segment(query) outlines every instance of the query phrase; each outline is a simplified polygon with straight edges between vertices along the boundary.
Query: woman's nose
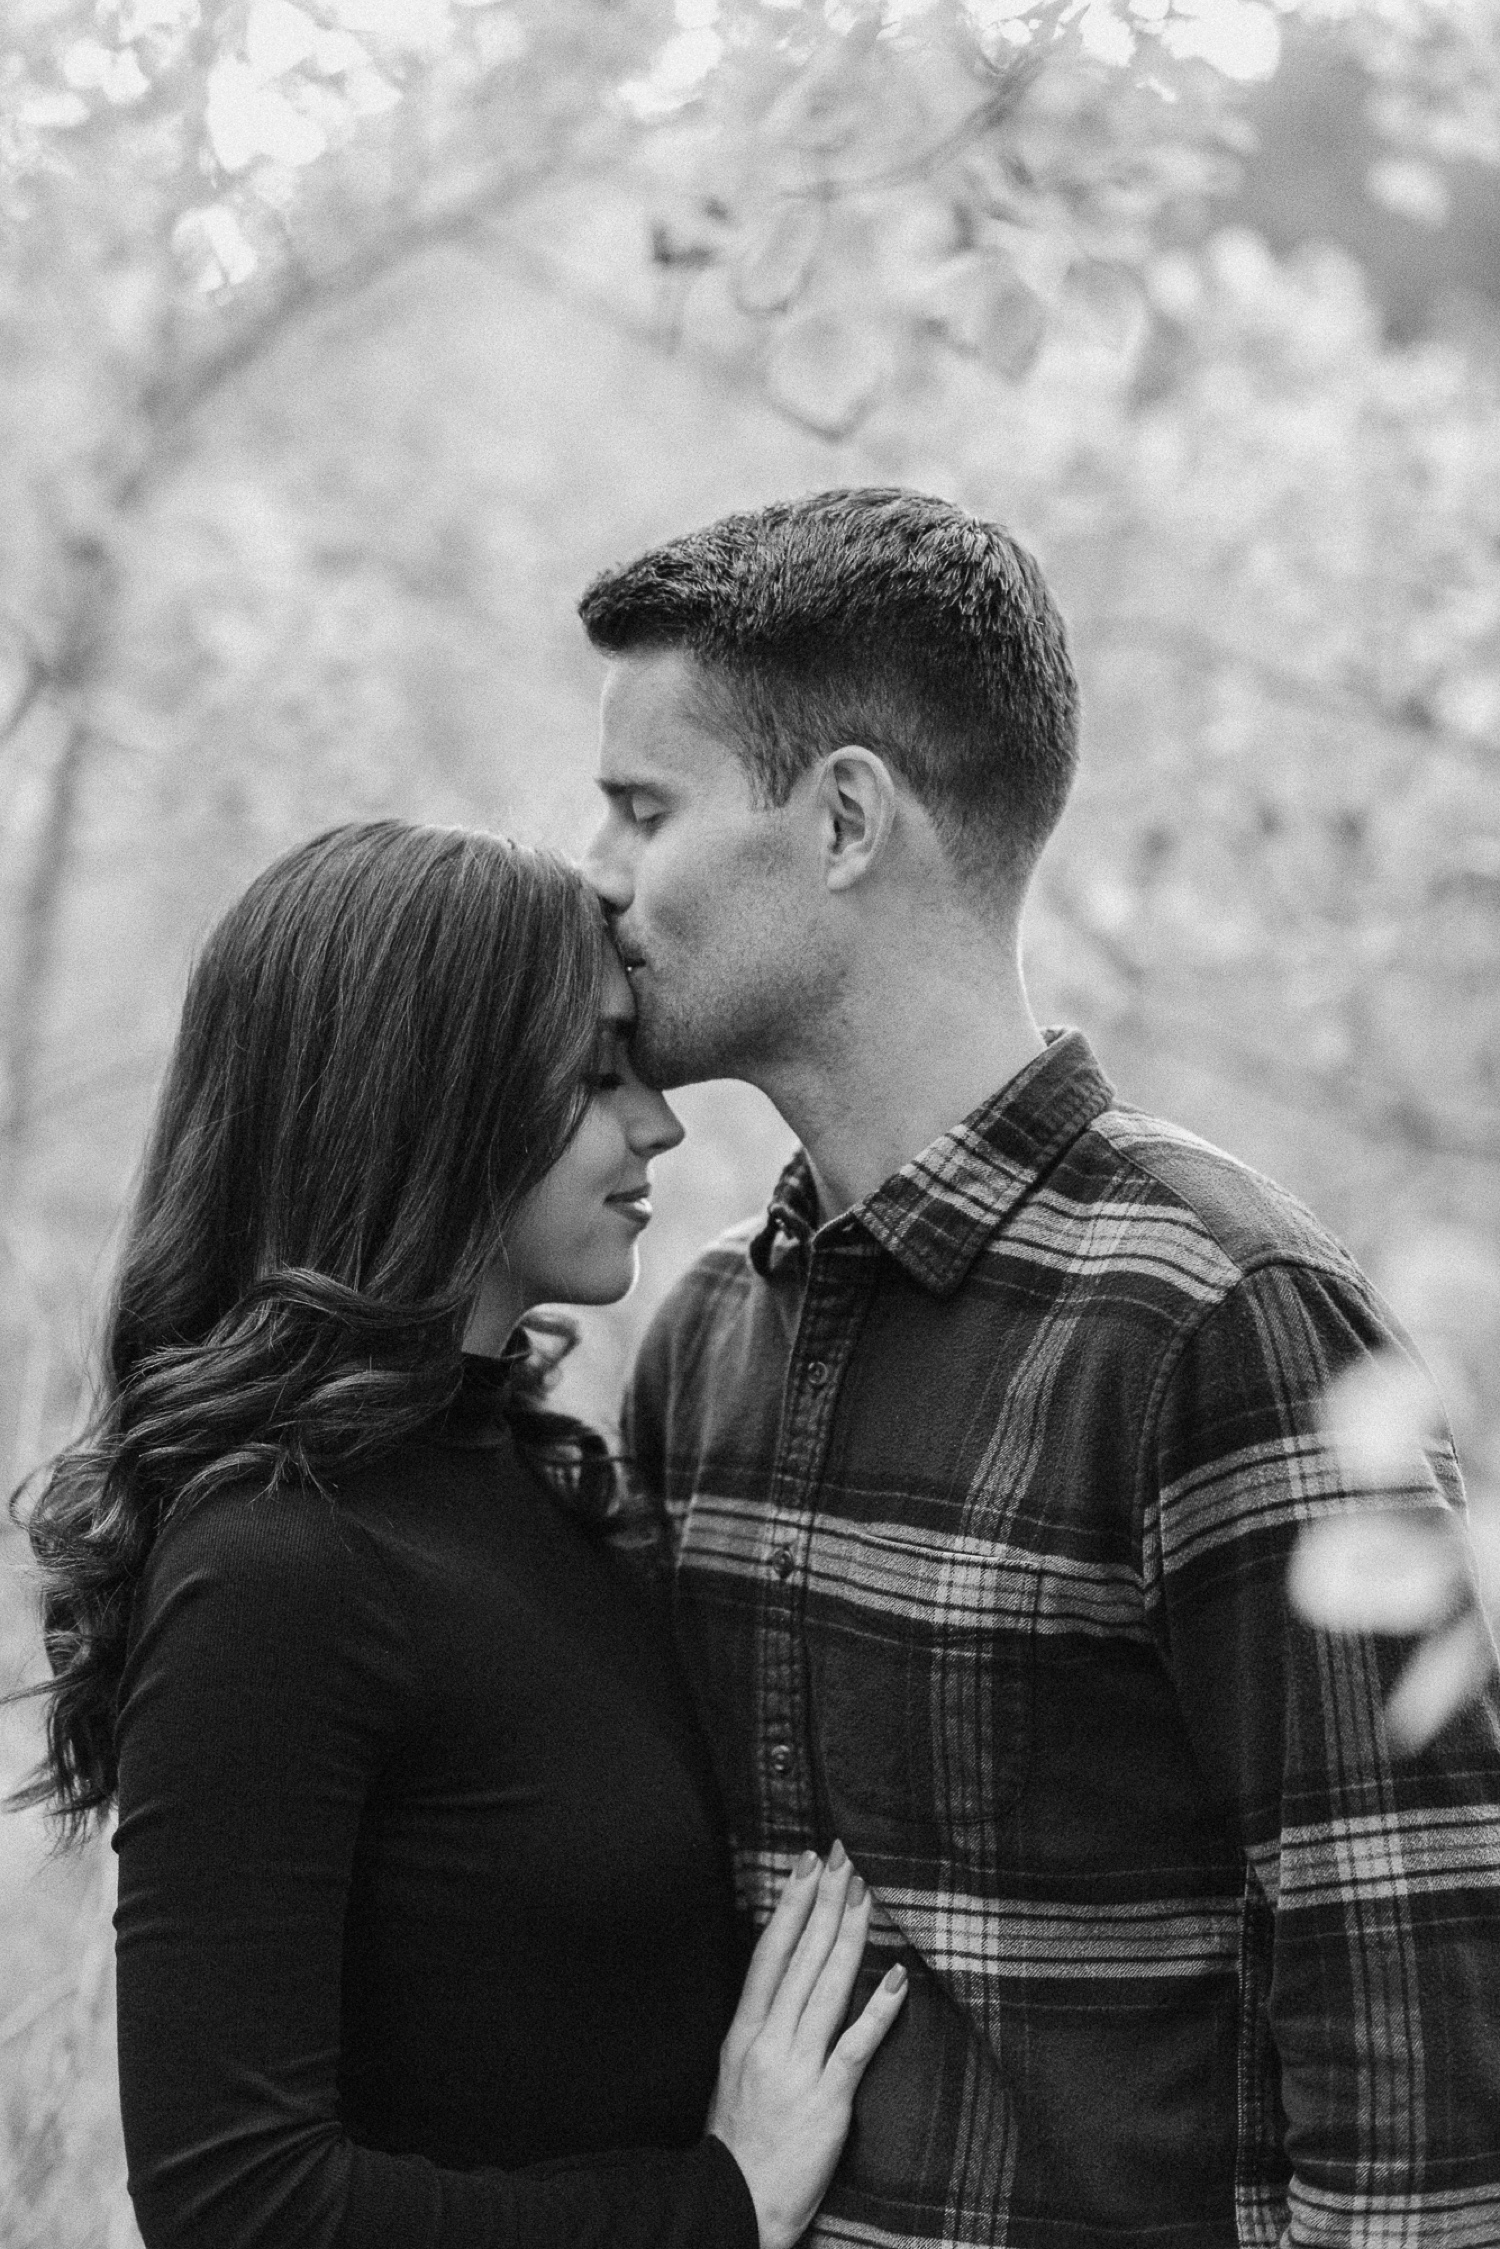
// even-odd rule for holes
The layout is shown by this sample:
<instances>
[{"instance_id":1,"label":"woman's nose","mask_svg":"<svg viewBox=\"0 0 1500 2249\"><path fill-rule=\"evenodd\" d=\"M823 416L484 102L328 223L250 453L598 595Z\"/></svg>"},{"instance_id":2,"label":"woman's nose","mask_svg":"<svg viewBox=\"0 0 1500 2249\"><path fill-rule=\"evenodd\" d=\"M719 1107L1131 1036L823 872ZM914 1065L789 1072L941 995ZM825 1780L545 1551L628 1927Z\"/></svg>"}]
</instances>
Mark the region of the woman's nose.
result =
<instances>
[{"instance_id":1,"label":"woman's nose","mask_svg":"<svg viewBox=\"0 0 1500 2249\"><path fill-rule=\"evenodd\" d=\"M652 1089L640 1086L634 1104L629 1137L633 1152L644 1158L653 1157L678 1146L685 1137L685 1129L664 1097Z\"/></svg>"}]
</instances>

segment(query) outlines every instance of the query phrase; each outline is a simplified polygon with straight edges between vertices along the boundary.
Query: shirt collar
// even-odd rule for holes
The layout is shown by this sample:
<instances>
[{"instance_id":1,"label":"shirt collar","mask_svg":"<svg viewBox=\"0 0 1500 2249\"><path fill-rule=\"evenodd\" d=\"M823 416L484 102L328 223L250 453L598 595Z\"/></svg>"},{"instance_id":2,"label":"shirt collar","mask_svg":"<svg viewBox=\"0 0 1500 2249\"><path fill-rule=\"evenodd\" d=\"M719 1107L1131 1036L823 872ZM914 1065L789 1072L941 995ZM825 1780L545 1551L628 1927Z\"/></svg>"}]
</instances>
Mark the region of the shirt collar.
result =
<instances>
[{"instance_id":1,"label":"shirt collar","mask_svg":"<svg viewBox=\"0 0 1500 2249\"><path fill-rule=\"evenodd\" d=\"M859 1223L923 1288L944 1296L958 1287L981 1248L1084 1128L1114 1102L1114 1094L1081 1031L1047 1030L1045 1050L957 1125L939 1137L832 1225ZM757 1271L768 1279L802 1256L818 1230L816 1193L806 1155L799 1148L782 1174L749 1254Z\"/></svg>"}]
</instances>

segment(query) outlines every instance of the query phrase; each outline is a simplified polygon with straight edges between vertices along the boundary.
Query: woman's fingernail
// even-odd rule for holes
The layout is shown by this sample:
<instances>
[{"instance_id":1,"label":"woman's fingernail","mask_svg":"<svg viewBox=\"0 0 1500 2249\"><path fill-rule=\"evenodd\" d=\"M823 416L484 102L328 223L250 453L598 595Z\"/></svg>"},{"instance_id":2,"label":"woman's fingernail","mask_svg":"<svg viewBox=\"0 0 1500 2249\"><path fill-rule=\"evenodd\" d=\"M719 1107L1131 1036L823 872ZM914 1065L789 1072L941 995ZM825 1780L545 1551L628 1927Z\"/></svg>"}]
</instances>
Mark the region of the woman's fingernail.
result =
<instances>
[{"instance_id":1,"label":"woman's fingernail","mask_svg":"<svg viewBox=\"0 0 1500 2249\"><path fill-rule=\"evenodd\" d=\"M841 1840L835 1840L828 1858L828 1865L830 1872L839 1869L846 1863L847 1854Z\"/></svg>"},{"instance_id":2,"label":"woman's fingernail","mask_svg":"<svg viewBox=\"0 0 1500 2249\"><path fill-rule=\"evenodd\" d=\"M808 1848L802 1853L796 1862L793 1870L794 1878L804 1879L815 1871L821 1863L815 1850Z\"/></svg>"},{"instance_id":3,"label":"woman's fingernail","mask_svg":"<svg viewBox=\"0 0 1500 2249\"><path fill-rule=\"evenodd\" d=\"M907 1971L903 1964L897 1963L888 1971L883 1979L883 1988L892 1993L902 1990L907 1980Z\"/></svg>"},{"instance_id":4,"label":"woman's fingernail","mask_svg":"<svg viewBox=\"0 0 1500 2249\"><path fill-rule=\"evenodd\" d=\"M857 1905L862 1901L866 1893L866 1885L864 1879L856 1874L851 1880L847 1894L847 1902L852 1905Z\"/></svg>"}]
</instances>

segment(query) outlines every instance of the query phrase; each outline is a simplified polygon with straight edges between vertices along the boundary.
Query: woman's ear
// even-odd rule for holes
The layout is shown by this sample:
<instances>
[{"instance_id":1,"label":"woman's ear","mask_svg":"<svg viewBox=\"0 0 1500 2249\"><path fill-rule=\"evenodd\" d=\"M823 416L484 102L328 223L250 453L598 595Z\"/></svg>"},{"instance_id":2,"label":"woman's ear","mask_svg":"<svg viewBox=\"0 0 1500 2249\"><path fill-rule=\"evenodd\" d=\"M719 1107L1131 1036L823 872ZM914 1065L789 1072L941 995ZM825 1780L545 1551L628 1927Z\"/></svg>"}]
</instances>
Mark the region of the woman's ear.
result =
<instances>
[{"instance_id":1,"label":"woman's ear","mask_svg":"<svg viewBox=\"0 0 1500 2249\"><path fill-rule=\"evenodd\" d=\"M846 890L866 878L886 850L897 819L896 787L888 766L879 755L859 745L846 745L826 756L817 773L815 799L819 813L823 872L828 890Z\"/></svg>"}]
</instances>

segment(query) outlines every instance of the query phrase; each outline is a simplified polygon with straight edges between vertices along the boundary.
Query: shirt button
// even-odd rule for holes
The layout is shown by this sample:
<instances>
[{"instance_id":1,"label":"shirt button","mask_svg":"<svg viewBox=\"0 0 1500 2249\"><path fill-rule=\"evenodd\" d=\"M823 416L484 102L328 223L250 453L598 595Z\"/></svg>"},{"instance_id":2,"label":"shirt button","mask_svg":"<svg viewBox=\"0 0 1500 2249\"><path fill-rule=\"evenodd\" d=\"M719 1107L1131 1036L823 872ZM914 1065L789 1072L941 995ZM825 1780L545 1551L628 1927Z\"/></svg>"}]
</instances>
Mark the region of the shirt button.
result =
<instances>
[{"instance_id":1,"label":"shirt button","mask_svg":"<svg viewBox=\"0 0 1500 2249\"><path fill-rule=\"evenodd\" d=\"M770 1750L769 1763L772 1773L779 1778L785 1778L792 1770L794 1759L792 1748L785 1743L778 1743Z\"/></svg>"},{"instance_id":2,"label":"shirt button","mask_svg":"<svg viewBox=\"0 0 1500 2249\"><path fill-rule=\"evenodd\" d=\"M821 1388L827 1380L829 1371L826 1363L820 1360L814 1360L809 1363L806 1369L806 1380L813 1389Z\"/></svg>"},{"instance_id":3,"label":"shirt button","mask_svg":"<svg viewBox=\"0 0 1500 2249\"><path fill-rule=\"evenodd\" d=\"M782 1546L773 1551L771 1558L772 1567L777 1577L784 1580L790 1575L794 1567L794 1558L788 1547Z\"/></svg>"}]
</instances>

